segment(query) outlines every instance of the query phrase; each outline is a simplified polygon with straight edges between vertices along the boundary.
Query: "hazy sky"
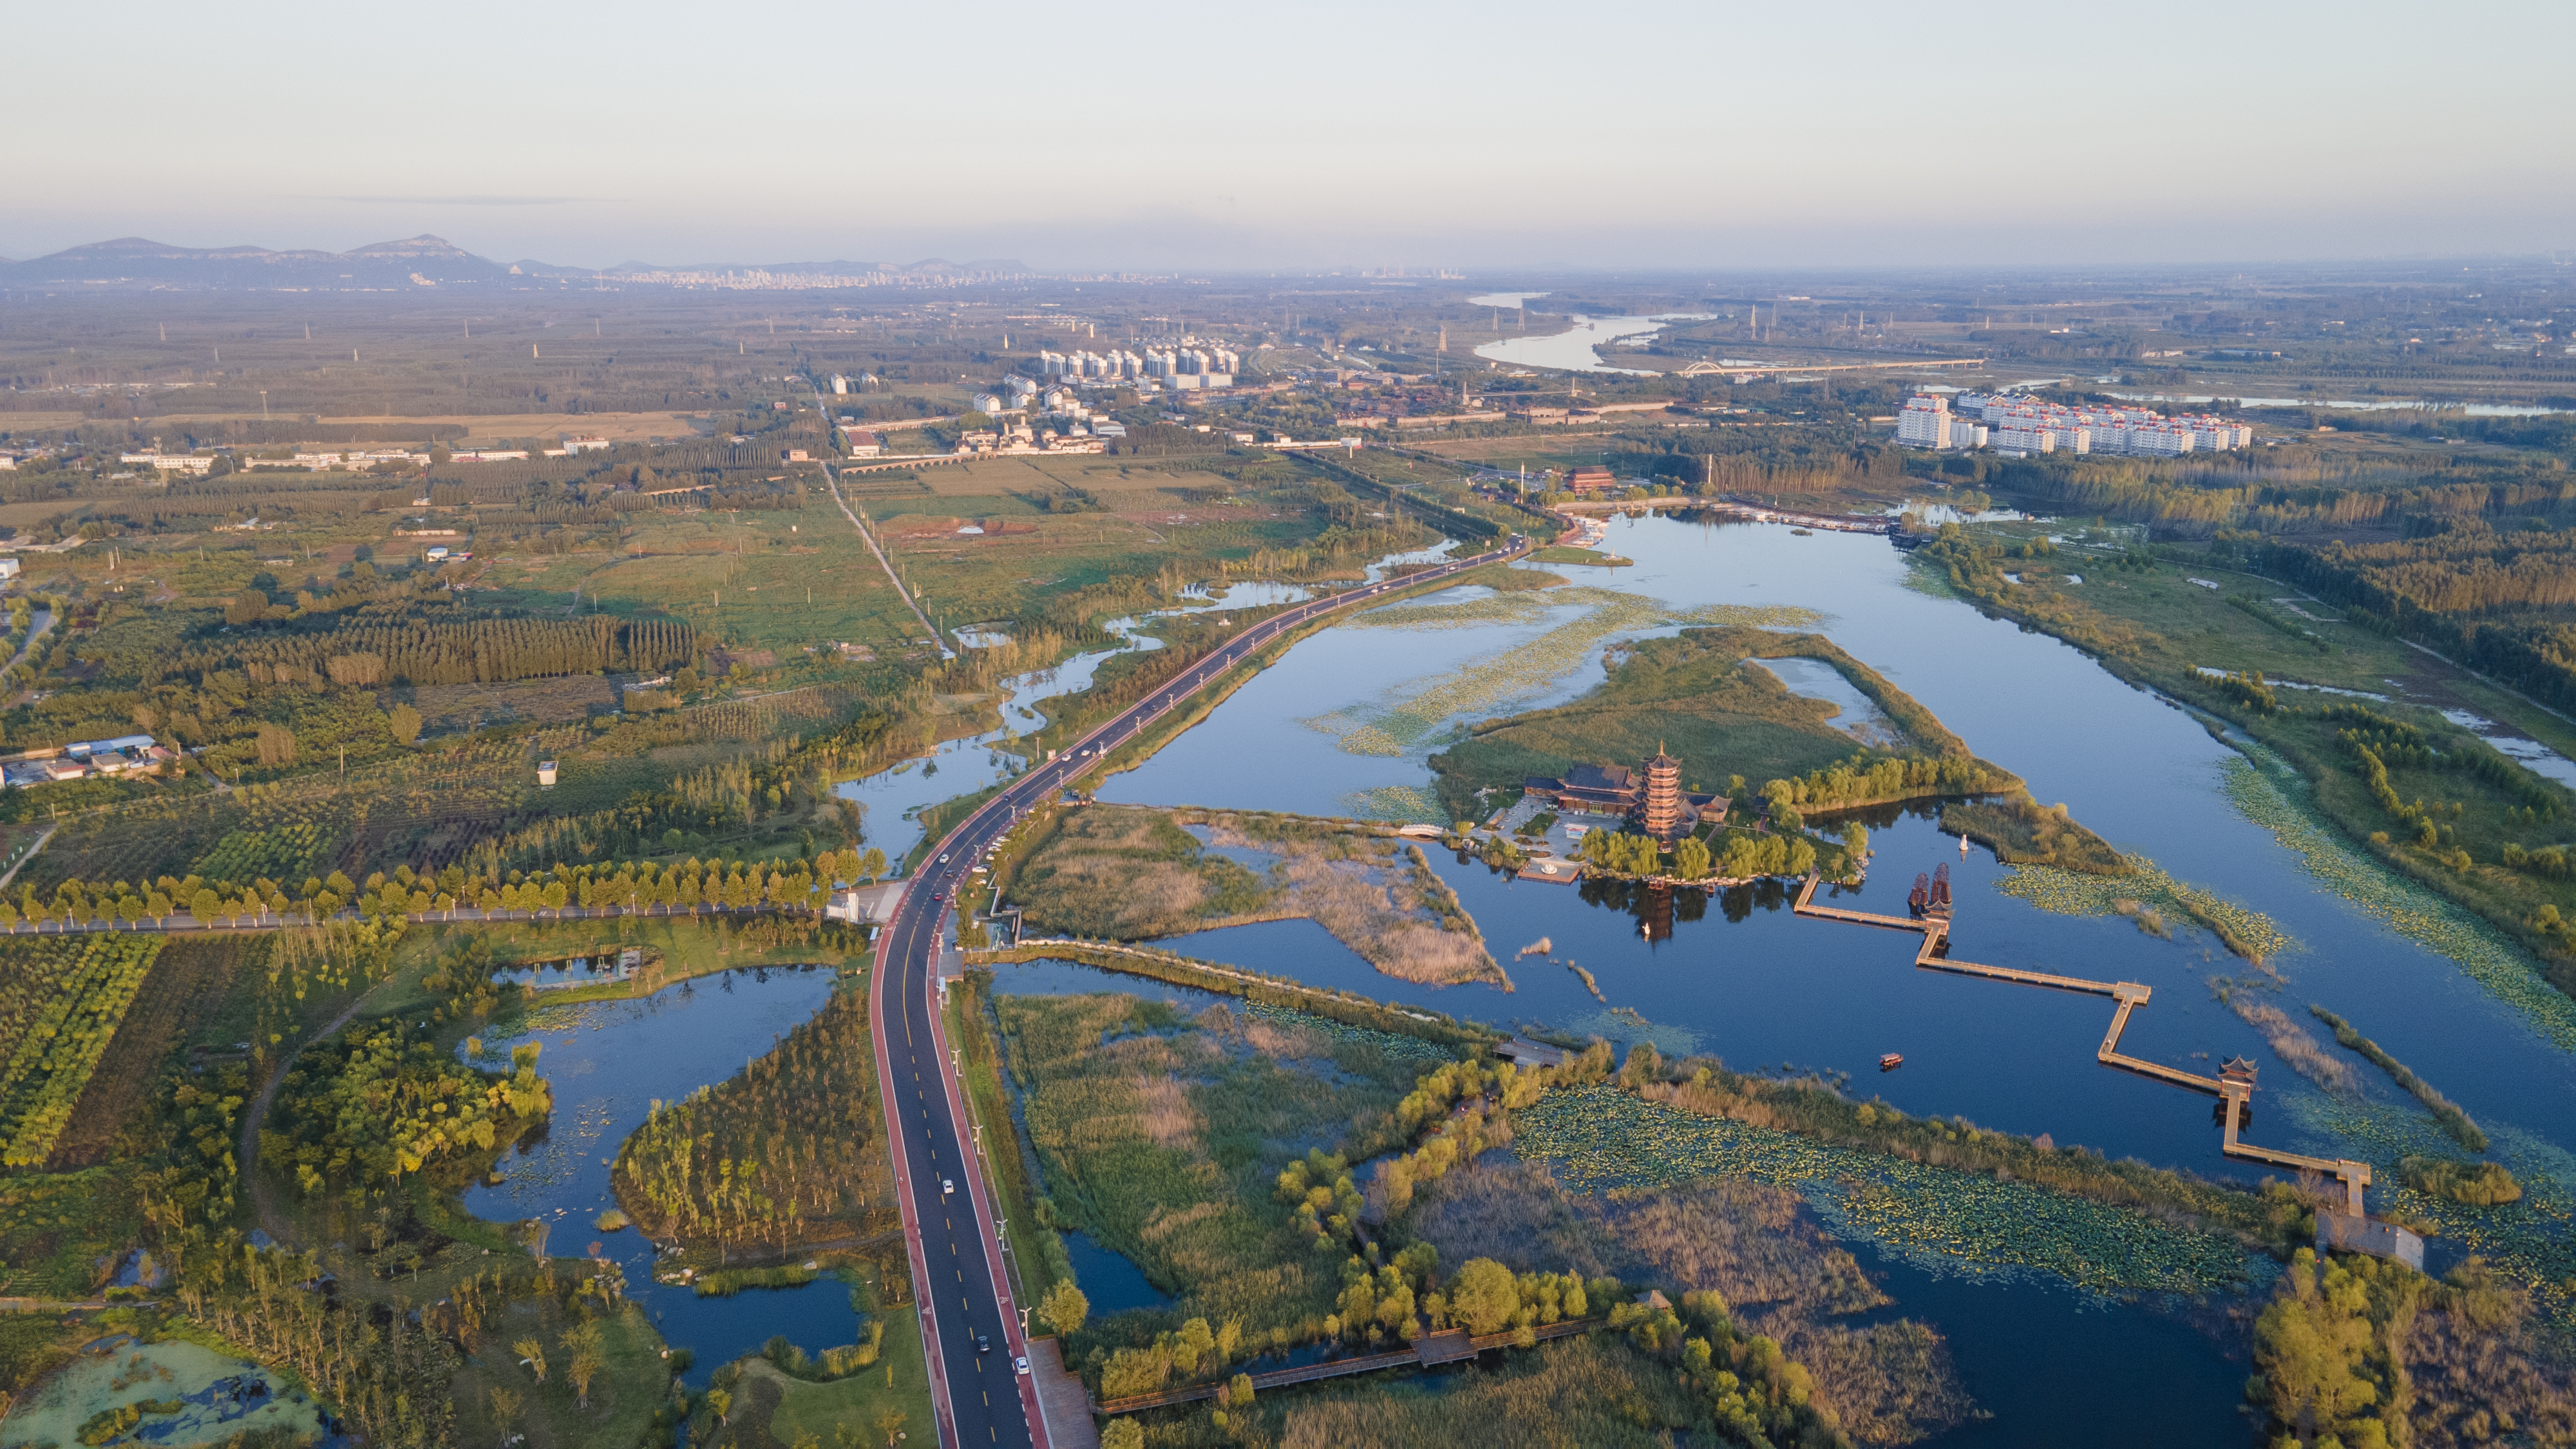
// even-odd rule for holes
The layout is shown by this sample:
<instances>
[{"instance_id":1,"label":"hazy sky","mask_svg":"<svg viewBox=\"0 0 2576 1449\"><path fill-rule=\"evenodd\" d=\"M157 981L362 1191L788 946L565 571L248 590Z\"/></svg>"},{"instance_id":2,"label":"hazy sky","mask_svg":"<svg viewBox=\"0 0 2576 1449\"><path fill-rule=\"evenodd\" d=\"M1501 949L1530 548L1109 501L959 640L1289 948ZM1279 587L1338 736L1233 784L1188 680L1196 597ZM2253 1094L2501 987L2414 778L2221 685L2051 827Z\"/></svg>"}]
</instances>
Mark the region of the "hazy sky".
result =
<instances>
[{"instance_id":1,"label":"hazy sky","mask_svg":"<svg viewBox=\"0 0 2576 1449\"><path fill-rule=\"evenodd\" d=\"M2576 154L2557 76L2576 33L2570 4L1756 5L1442 4L710 5L141 3L103 10L57 4L13 12L0 254L22 258L105 237L334 249L432 231L485 256L575 263L1016 257L1040 268L1250 268L1322 265L1680 267L2170 261L2520 252L2576 247Z\"/></svg>"}]
</instances>

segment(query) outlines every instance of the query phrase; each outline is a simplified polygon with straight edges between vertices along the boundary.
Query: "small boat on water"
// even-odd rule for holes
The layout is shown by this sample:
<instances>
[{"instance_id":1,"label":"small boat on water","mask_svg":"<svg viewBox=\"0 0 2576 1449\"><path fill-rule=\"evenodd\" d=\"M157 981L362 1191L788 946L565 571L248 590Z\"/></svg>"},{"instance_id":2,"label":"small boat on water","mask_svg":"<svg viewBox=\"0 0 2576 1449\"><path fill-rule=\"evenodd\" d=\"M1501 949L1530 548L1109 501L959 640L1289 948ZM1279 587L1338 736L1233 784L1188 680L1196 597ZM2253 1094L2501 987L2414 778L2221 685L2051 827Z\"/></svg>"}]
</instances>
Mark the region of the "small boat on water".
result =
<instances>
[{"instance_id":1,"label":"small boat on water","mask_svg":"<svg viewBox=\"0 0 2576 1449\"><path fill-rule=\"evenodd\" d=\"M1793 528L1791 532L1793 536L1813 536L1812 530L1801 528Z\"/></svg>"},{"instance_id":2,"label":"small boat on water","mask_svg":"<svg viewBox=\"0 0 2576 1449\"><path fill-rule=\"evenodd\" d=\"M1891 1052L1880 1056L1879 1064L1882 1071L1891 1071L1901 1066L1904 1060L1901 1054Z\"/></svg>"}]
</instances>

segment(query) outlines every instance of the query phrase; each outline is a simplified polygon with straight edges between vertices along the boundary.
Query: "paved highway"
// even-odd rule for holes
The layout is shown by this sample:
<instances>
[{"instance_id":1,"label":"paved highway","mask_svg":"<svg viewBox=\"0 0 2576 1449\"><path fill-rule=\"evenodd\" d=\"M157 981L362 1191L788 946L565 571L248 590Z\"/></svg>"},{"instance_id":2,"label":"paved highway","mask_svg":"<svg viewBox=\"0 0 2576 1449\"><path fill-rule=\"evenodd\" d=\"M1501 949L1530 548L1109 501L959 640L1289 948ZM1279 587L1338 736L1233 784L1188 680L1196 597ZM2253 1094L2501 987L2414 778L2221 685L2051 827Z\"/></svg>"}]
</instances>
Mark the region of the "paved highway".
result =
<instances>
[{"instance_id":1,"label":"paved highway","mask_svg":"<svg viewBox=\"0 0 2576 1449\"><path fill-rule=\"evenodd\" d=\"M938 1010L938 977L954 895L980 858L1016 820L1098 764L1111 748L1186 701L1233 665L1320 614L1525 552L1529 541L1515 535L1498 549L1404 577L1324 596L1250 626L1165 688L1074 742L997 794L940 842L899 898L880 935L872 978L871 1024L896 1178L927 1353L941 1446L1046 1446L1031 1379L1017 1373L1015 1365L1026 1352L1023 1327L1003 1262L997 1215L982 1173L974 1168L970 1120Z\"/></svg>"}]
</instances>

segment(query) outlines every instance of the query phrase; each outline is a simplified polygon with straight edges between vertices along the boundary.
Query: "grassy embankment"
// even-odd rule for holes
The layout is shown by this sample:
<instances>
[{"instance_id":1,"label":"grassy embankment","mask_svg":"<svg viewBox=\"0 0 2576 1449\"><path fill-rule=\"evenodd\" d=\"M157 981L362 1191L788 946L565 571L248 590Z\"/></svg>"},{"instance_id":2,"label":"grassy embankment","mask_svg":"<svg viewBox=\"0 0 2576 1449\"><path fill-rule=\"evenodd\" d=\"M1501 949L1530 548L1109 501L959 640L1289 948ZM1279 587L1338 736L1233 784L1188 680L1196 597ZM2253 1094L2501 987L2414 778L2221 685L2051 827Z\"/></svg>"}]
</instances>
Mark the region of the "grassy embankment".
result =
<instances>
[{"instance_id":1,"label":"grassy embankment","mask_svg":"<svg viewBox=\"0 0 2576 1449\"><path fill-rule=\"evenodd\" d=\"M399 1010L419 1000L417 981L440 954L452 954L468 942L488 950L496 971L528 963L614 955L625 948L642 951L640 968L625 980L526 994L526 1006L645 996L691 978L748 967L822 964L838 966L865 956L866 945L840 929L796 921L812 939L761 940L772 932L746 929L762 918L672 916L558 921L452 922L410 927L394 960L402 978L381 1004L384 1010Z\"/></svg>"},{"instance_id":2,"label":"grassy embankment","mask_svg":"<svg viewBox=\"0 0 2576 1449\"><path fill-rule=\"evenodd\" d=\"M2440 715L2434 706L2463 707L2521 730L2555 749L2576 755L2576 727L2529 702L2393 640L2343 621L2340 612L2269 580L2199 564L2119 568L2106 559L2085 561L2082 586L2052 570L2005 581L2002 548L1972 536L1920 550L1917 565L1978 606L2075 643L2116 675L2161 691L2239 727L2293 765L2308 783L2313 806L2371 860L2473 913L2539 958L2551 982L2576 992L2576 947L2562 923L2576 917L2576 871L2541 853L2563 843L2576 792L2528 771ZM2291 681L2382 696L2365 701L2286 686ZM2379 759L2386 789L2379 788L2357 742ZM2390 700L2392 682L2417 703ZM2246 677L2234 686L2201 670Z\"/></svg>"},{"instance_id":3,"label":"grassy embankment","mask_svg":"<svg viewBox=\"0 0 2576 1449\"><path fill-rule=\"evenodd\" d=\"M1568 545L1557 545L1538 550L1529 556L1532 563L1586 566L1632 566L1634 561L1608 552Z\"/></svg>"},{"instance_id":4,"label":"grassy embankment","mask_svg":"<svg viewBox=\"0 0 2576 1449\"><path fill-rule=\"evenodd\" d=\"M1419 849L1384 832L1341 822L1259 813L1158 810L1097 805L1051 814L1037 823L1010 878L1010 898L1022 907L1031 932L1132 942L1249 922L1303 917L1315 920L1378 969L1403 979L1444 982L1504 978L1474 925L1423 860ZM1181 824L1204 825L1217 846L1262 851L1276 858L1263 875L1201 845Z\"/></svg>"},{"instance_id":5,"label":"grassy embankment","mask_svg":"<svg viewBox=\"0 0 2576 1449\"><path fill-rule=\"evenodd\" d=\"M1073 1278L1075 1273L1051 1214L1040 1214L1036 1205L1043 1192L1035 1167L1024 1152L1018 1117L1003 1079L1004 1065L995 1039L1000 1027L989 971L972 971L949 990L945 1026L965 1065L963 1081L972 1121L981 1128L985 1151L985 1179L1004 1224L1016 1302L1038 1306L1056 1282Z\"/></svg>"},{"instance_id":6,"label":"grassy embankment","mask_svg":"<svg viewBox=\"0 0 2576 1449\"><path fill-rule=\"evenodd\" d=\"M974 952L978 963L1015 963L1043 960L1069 960L1108 971L1240 998L1251 1005L1300 1012L1358 1029L1414 1037L1463 1050L1477 1050L1503 1035L1488 1027L1411 1007L1396 1008L1353 994L1325 989L1239 967L1195 960L1154 947L1079 943L1039 943Z\"/></svg>"}]
</instances>

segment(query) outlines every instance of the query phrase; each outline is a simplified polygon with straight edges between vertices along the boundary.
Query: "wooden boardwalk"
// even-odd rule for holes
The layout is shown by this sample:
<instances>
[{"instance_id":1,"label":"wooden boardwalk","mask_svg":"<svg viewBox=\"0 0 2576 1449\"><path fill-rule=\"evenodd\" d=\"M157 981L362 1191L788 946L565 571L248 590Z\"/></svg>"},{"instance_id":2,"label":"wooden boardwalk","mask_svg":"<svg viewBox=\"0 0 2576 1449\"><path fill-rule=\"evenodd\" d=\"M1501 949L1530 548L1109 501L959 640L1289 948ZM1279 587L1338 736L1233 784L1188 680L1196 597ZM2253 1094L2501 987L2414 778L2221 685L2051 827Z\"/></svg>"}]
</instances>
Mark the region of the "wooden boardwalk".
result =
<instances>
[{"instance_id":1,"label":"wooden boardwalk","mask_svg":"<svg viewBox=\"0 0 2576 1449\"><path fill-rule=\"evenodd\" d=\"M1949 941L1952 923L1946 918L1901 918L1813 904L1820 877L1810 873L1793 904L1795 915L1922 934L1914 964L1919 969L2108 997L2116 1001L2115 1010L2095 1055L2100 1064L2222 1100L2225 1122L2221 1154L2231 1158L2335 1177L2344 1187L2350 1216L2363 1214L2363 1193L2372 1176L2369 1164L2346 1159L2323 1159L2240 1142L2238 1131L2254 1087L2251 1075L2211 1077L2125 1055L2117 1049L2134 1012L2151 1000L2151 987L2136 982L2107 982L1951 959L1941 954Z\"/></svg>"},{"instance_id":2,"label":"wooden boardwalk","mask_svg":"<svg viewBox=\"0 0 2576 1449\"><path fill-rule=\"evenodd\" d=\"M1393 1368L1429 1366L1470 1360L1483 1351L1510 1345L1516 1335L1510 1331L1470 1338L1462 1331L1424 1335L1405 1349L1327 1361L1250 1375L1256 1395L1280 1387ZM1131 1396L1100 1402L1095 1411L1104 1415L1123 1414L1214 1398L1223 1384L1211 1382L1153 1394ZM1532 1328L1535 1338L1542 1342L1583 1333L1604 1323L1603 1318L1588 1318Z\"/></svg>"}]
</instances>

